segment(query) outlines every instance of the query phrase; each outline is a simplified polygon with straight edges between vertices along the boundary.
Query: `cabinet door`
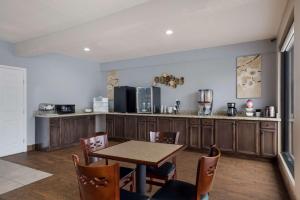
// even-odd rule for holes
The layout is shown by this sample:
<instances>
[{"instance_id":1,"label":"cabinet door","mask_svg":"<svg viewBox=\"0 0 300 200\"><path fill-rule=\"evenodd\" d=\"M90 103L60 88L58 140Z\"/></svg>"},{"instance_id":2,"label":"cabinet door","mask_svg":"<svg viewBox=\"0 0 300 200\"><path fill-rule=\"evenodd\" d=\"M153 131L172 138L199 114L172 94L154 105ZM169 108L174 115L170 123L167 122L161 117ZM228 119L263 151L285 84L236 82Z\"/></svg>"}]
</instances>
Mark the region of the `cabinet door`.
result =
<instances>
[{"instance_id":1,"label":"cabinet door","mask_svg":"<svg viewBox=\"0 0 300 200\"><path fill-rule=\"evenodd\" d=\"M235 150L235 121L231 120L216 120L215 125L215 133L216 145L222 150L220 151L229 152L234 152Z\"/></svg>"},{"instance_id":2,"label":"cabinet door","mask_svg":"<svg viewBox=\"0 0 300 200\"><path fill-rule=\"evenodd\" d=\"M54 118L50 119L50 148L53 149L59 148L61 144L61 140L60 125L60 119L58 118Z\"/></svg>"},{"instance_id":3,"label":"cabinet door","mask_svg":"<svg viewBox=\"0 0 300 200\"><path fill-rule=\"evenodd\" d=\"M262 129L261 132L261 155L264 156L269 157L273 157L277 155L277 132L276 130L266 129Z\"/></svg>"},{"instance_id":4,"label":"cabinet door","mask_svg":"<svg viewBox=\"0 0 300 200\"><path fill-rule=\"evenodd\" d=\"M211 145L215 144L214 135L214 126L210 125L202 125L202 138L201 142L203 150L204 149L208 149L212 146Z\"/></svg>"},{"instance_id":5,"label":"cabinet door","mask_svg":"<svg viewBox=\"0 0 300 200\"><path fill-rule=\"evenodd\" d=\"M109 135L107 136L111 138L115 137L114 132L114 116L110 115L106 115L106 133Z\"/></svg>"},{"instance_id":6,"label":"cabinet door","mask_svg":"<svg viewBox=\"0 0 300 200\"><path fill-rule=\"evenodd\" d=\"M124 136L126 139L130 139L135 140L137 139L137 117L135 116L125 116L124 134Z\"/></svg>"},{"instance_id":7,"label":"cabinet door","mask_svg":"<svg viewBox=\"0 0 300 200\"><path fill-rule=\"evenodd\" d=\"M118 138L124 138L124 118L125 120L124 116L122 116L116 115L114 118L114 129L115 137Z\"/></svg>"},{"instance_id":8,"label":"cabinet door","mask_svg":"<svg viewBox=\"0 0 300 200\"><path fill-rule=\"evenodd\" d=\"M240 153L247 154L255 154L253 155L259 154L259 123L255 121L238 121L236 125L236 151Z\"/></svg>"},{"instance_id":9,"label":"cabinet door","mask_svg":"<svg viewBox=\"0 0 300 200\"><path fill-rule=\"evenodd\" d=\"M89 134L88 132L89 130L89 118L86 116L82 116L84 117L74 117L75 128L74 131L72 139L73 140L72 143L78 143L81 137L82 138L87 138Z\"/></svg>"},{"instance_id":10,"label":"cabinet door","mask_svg":"<svg viewBox=\"0 0 300 200\"><path fill-rule=\"evenodd\" d=\"M201 143L200 139L201 135L201 126L196 124L192 124L191 126L190 124L190 128L189 135L190 135L189 140L189 146L195 148L201 148Z\"/></svg>"},{"instance_id":11,"label":"cabinet door","mask_svg":"<svg viewBox=\"0 0 300 200\"><path fill-rule=\"evenodd\" d=\"M158 131L163 132L168 132L173 131L172 129L174 128L172 127L173 123L172 124L173 120L171 118L165 117L158 117Z\"/></svg>"},{"instance_id":12,"label":"cabinet door","mask_svg":"<svg viewBox=\"0 0 300 200\"><path fill-rule=\"evenodd\" d=\"M95 136L96 129L95 128L95 116L89 116L88 119L88 133L87 137L90 137Z\"/></svg>"},{"instance_id":13,"label":"cabinet door","mask_svg":"<svg viewBox=\"0 0 300 200\"><path fill-rule=\"evenodd\" d=\"M138 126L137 130L138 134L138 140L145 141L147 140L147 123L146 119L142 118L140 119L138 119Z\"/></svg>"},{"instance_id":14,"label":"cabinet door","mask_svg":"<svg viewBox=\"0 0 300 200\"><path fill-rule=\"evenodd\" d=\"M187 145L189 144L188 135L188 120L184 118L173 118L172 121L172 126L173 124L172 131L176 132L178 131L180 133L178 143L183 145Z\"/></svg>"},{"instance_id":15,"label":"cabinet door","mask_svg":"<svg viewBox=\"0 0 300 200\"><path fill-rule=\"evenodd\" d=\"M79 136L76 136L76 132L73 131L76 130L76 124L74 118L70 117L71 118L65 117L64 116L61 120L61 142L62 146L67 146L73 143L74 142L74 138Z\"/></svg>"}]
</instances>

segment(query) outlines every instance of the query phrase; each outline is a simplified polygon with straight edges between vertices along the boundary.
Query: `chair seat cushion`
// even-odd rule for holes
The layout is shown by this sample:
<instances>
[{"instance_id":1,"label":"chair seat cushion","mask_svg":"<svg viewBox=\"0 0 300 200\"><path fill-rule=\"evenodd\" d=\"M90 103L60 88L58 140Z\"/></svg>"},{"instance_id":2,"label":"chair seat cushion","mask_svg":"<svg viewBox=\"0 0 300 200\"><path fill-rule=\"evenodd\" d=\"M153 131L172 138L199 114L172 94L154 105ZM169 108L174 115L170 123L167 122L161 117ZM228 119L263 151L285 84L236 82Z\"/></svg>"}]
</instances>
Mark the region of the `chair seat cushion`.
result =
<instances>
[{"instance_id":1,"label":"chair seat cushion","mask_svg":"<svg viewBox=\"0 0 300 200\"><path fill-rule=\"evenodd\" d=\"M196 189L195 185L181 181L175 180L170 180L161 188L154 194L153 198L157 200L195 200L196 198ZM203 200L208 200L208 194L204 195L201 195L200 199Z\"/></svg>"},{"instance_id":2,"label":"chair seat cushion","mask_svg":"<svg viewBox=\"0 0 300 200\"><path fill-rule=\"evenodd\" d=\"M120 167L120 179L124 178L125 177L134 172L134 169L125 167Z\"/></svg>"},{"instance_id":3,"label":"chair seat cushion","mask_svg":"<svg viewBox=\"0 0 300 200\"><path fill-rule=\"evenodd\" d=\"M120 199L123 200L148 200L149 198L149 197L142 195L141 195L137 193L131 192L124 190L121 189L120 192Z\"/></svg>"},{"instance_id":4,"label":"chair seat cushion","mask_svg":"<svg viewBox=\"0 0 300 200\"><path fill-rule=\"evenodd\" d=\"M175 165L174 164L170 162L167 162L165 163L161 166L157 168L155 167L149 166L148 165L146 169L147 171L147 175L152 174L152 175L165 177L169 175L175 168Z\"/></svg>"}]
</instances>

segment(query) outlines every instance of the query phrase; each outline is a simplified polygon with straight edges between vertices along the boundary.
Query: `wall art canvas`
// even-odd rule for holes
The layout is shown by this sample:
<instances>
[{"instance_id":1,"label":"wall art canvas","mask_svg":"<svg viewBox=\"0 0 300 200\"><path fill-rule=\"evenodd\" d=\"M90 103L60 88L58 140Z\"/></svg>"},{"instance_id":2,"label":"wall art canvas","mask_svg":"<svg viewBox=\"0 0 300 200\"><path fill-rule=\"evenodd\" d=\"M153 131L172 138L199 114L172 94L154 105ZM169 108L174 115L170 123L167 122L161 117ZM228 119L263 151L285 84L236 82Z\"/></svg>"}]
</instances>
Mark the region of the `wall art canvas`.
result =
<instances>
[{"instance_id":1,"label":"wall art canvas","mask_svg":"<svg viewBox=\"0 0 300 200\"><path fill-rule=\"evenodd\" d=\"M117 73L115 70L114 70L107 72L107 96L109 100L113 100L114 98L114 88L115 86L119 86L119 81Z\"/></svg>"},{"instance_id":2,"label":"wall art canvas","mask_svg":"<svg viewBox=\"0 0 300 200\"><path fill-rule=\"evenodd\" d=\"M253 55L249 56L242 56L237 58L237 71L236 69L237 77L237 98L257 98L261 97L262 83L262 76L261 55Z\"/></svg>"}]
</instances>

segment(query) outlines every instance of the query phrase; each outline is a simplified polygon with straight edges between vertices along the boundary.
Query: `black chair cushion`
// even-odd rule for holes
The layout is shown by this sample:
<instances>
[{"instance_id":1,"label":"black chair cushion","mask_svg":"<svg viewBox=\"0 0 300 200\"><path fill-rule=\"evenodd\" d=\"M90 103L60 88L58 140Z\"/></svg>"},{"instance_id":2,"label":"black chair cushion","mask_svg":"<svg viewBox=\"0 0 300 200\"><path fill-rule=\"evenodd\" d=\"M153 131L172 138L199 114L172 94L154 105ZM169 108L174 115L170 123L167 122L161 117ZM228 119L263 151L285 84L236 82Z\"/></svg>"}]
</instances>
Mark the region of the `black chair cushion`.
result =
<instances>
[{"instance_id":1,"label":"black chair cushion","mask_svg":"<svg viewBox=\"0 0 300 200\"><path fill-rule=\"evenodd\" d=\"M157 176L161 176L163 177L168 176L170 172L171 172L175 169L175 165L174 164L170 162L167 162L165 163L161 166L157 168L156 167L148 166L147 165L146 171L147 169L147 174L152 174Z\"/></svg>"},{"instance_id":2,"label":"black chair cushion","mask_svg":"<svg viewBox=\"0 0 300 200\"><path fill-rule=\"evenodd\" d=\"M157 200L195 200L196 198L196 189L195 185L181 181L175 180L170 180L161 188L154 194L153 198ZM208 200L208 195L201 195L201 200Z\"/></svg>"},{"instance_id":3,"label":"black chair cushion","mask_svg":"<svg viewBox=\"0 0 300 200\"><path fill-rule=\"evenodd\" d=\"M125 177L131 173L134 172L134 169L125 167L120 167L120 179L121 179Z\"/></svg>"},{"instance_id":4,"label":"black chair cushion","mask_svg":"<svg viewBox=\"0 0 300 200\"><path fill-rule=\"evenodd\" d=\"M143 195L139 195L141 194L131 192L121 189L120 192L120 199L123 200L147 200L150 198L148 197Z\"/></svg>"}]
</instances>

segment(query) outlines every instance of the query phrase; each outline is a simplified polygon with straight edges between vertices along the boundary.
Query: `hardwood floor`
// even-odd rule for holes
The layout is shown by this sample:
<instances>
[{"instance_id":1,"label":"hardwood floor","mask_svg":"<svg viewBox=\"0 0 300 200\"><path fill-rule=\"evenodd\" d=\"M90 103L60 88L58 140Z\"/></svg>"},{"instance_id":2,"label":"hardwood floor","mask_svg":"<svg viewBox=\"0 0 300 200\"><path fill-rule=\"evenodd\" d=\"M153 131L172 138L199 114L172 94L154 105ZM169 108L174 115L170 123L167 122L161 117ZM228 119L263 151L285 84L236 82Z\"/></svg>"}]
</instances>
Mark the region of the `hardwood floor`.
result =
<instances>
[{"instance_id":1,"label":"hardwood floor","mask_svg":"<svg viewBox=\"0 0 300 200\"><path fill-rule=\"evenodd\" d=\"M222 156L218 168L216 177L210 197L211 200L271 200L288 200L289 198L278 170L271 162L251 160ZM34 152L24 153L2 158L2 159L20 164L50 173L54 174L53 176L2 195L0 195L0 200L75 200L79 199L79 195L77 183L74 170L71 159L71 154L75 153L83 157L78 145L67 149L50 152ZM184 151L179 154L177 159L178 169L178 179L190 182L195 184L196 168L197 159L202 155L198 152ZM153 193L158 189L153 188ZM132 166L129 163L123 165ZM117 144L112 142L110 144Z\"/></svg>"}]
</instances>

